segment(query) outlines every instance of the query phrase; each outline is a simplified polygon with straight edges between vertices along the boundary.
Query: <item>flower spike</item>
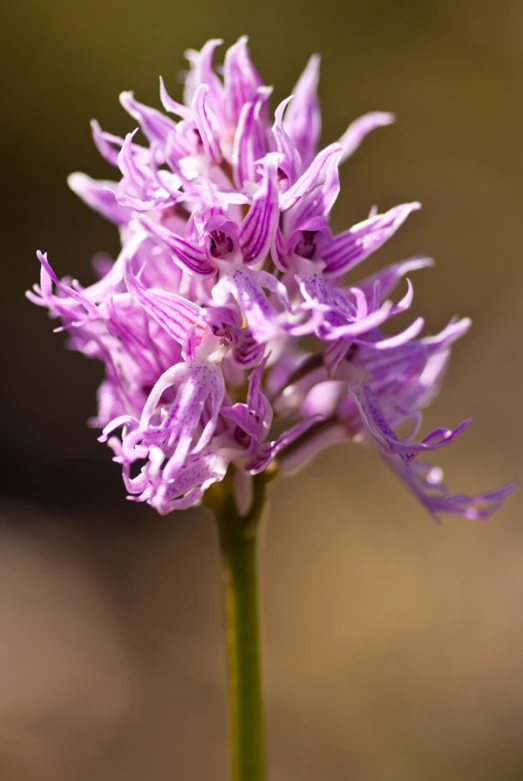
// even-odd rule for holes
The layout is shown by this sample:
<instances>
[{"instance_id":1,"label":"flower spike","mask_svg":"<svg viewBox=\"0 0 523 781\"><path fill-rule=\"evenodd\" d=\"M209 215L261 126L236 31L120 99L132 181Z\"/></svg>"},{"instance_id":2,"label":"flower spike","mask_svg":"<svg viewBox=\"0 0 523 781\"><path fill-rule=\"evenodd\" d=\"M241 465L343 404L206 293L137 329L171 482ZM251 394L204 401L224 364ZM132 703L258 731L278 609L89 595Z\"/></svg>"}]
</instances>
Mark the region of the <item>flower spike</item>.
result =
<instances>
[{"instance_id":1,"label":"flower spike","mask_svg":"<svg viewBox=\"0 0 523 781\"><path fill-rule=\"evenodd\" d=\"M419 316L396 328L390 321L413 306L412 272L433 265L423 254L400 261L361 279L345 282L343 277L384 245L420 205L414 200L379 213L374 207L366 219L334 235L329 220L340 189L340 165L354 153L369 133L394 121L392 113L371 112L353 121L338 141L319 149L321 118L318 99L319 55L312 55L290 96L281 101L272 115L269 103L272 87L265 86L249 55L246 36L227 49L222 68L213 65L220 39L209 40L200 51L190 49L182 103L173 98L160 78L160 101L165 112L141 104L129 90L120 95L121 104L138 126L123 138L106 132L93 120L93 140L101 156L118 172L117 181L92 179L81 172L69 176L69 187L93 209L119 227L123 248L114 262L106 256L95 264L100 279L88 286L56 276L45 254L39 253L40 281L26 297L58 319L70 347L102 362L106 373L98 392L98 410L90 425L98 426L121 468L129 499L147 503L162 514L199 503L213 484L227 480L241 514L250 513L258 473L294 470L328 446L342 442L370 443L433 518L452 512L474 520L494 513L513 490L513 485L471 496L451 493L444 484L441 470L422 460L458 439L471 422L467 419L455 427L422 432L422 410L436 397L447 370L452 347L470 328L470 320L454 318L438 335L423 336L424 320ZM138 143L138 129L147 142Z\"/></svg>"}]
</instances>

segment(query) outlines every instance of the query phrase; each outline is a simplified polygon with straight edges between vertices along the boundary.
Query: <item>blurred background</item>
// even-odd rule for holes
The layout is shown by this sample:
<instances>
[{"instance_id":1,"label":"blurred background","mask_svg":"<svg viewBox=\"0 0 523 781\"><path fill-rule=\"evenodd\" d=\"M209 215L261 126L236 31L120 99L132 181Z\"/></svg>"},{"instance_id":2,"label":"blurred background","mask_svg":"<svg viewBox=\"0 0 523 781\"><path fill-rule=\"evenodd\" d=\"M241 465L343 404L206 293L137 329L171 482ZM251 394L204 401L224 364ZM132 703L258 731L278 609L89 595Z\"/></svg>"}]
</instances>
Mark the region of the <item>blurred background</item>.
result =
<instances>
[{"instance_id":1,"label":"blurred background","mask_svg":"<svg viewBox=\"0 0 523 781\"><path fill-rule=\"evenodd\" d=\"M199 509L159 519L150 508L126 503L119 470L85 421L93 412L102 367L63 349L63 336L51 334L54 324L22 295L39 277L35 249L46 250L57 273L92 282L91 256L100 249L117 252L117 231L81 204L65 185L67 173L79 169L103 178L112 174L92 145L88 121L95 116L105 129L124 134L134 126L116 100L121 89L134 89L139 100L159 107L158 74L177 98L184 50L221 35L229 46L240 34L249 33L254 60L278 100L290 92L311 51L322 53L323 142L335 140L354 117L368 110L395 110L399 122L373 134L343 169L343 191L333 219L338 230L365 216L374 202L383 210L403 201L420 199L424 207L367 266L368 270L421 251L436 257L437 266L416 276L414 313L426 315L429 332L441 328L453 314L470 315L476 327L456 348L445 390L426 415L426 425L454 425L470 414L477 424L440 459L455 490L475 493L522 476L523 193L523 5L516 0L498 2L394 0L286 0L201 2L97 0L7 0L0 36L4 92L0 130L5 201L2 219L2 421L0 531L0 776L3 781L226 781L226 722L218 559L213 521ZM496 517L482 524L451 518L438 528L370 450L343 446L321 456L305 473L274 486L262 562L265 678L271 781L509 781L523 778L523 492L516 494Z\"/></svg>"}]
</instances>

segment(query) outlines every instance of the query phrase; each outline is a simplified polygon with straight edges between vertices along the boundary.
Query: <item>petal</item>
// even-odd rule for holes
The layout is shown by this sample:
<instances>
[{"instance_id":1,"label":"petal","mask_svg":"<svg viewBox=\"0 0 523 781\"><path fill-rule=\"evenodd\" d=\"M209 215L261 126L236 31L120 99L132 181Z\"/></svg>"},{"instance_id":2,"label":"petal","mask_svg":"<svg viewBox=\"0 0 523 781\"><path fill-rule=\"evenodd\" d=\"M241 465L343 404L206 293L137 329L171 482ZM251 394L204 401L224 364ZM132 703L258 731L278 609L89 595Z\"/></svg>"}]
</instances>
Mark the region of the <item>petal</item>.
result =
<instances>
[{"instance_id":1,"label":"petal","mask_svg":"<svg viewBox=\"0 0 523 781\"><path fill-rule=\"evenodd\" d=\"M386 126L394 122L395 118L394 114L386 112L370 112L353 121L338 142L344 147L342 162L354 153L366 136L375 129Z\"/></svg>"},{"instance_id":2,"label":"petal","mask_svg":"<svg viewBox=\"0 0 523 781\"><path fill-rule=\"evenodd\" d=\"M285 286L272 275L263 271L253 271L246 267L234 269L223 277L214 287L212 292L213 298L218 305L225 305L230 294L236 299L254 337L259 343L263 343L282 334L281 314L268 299L264 291L266 289L275 294L277 299L284 309L290 309Z\"/></svg>"},{"instance_id":3,"label":"petal","mask_svg":"<svg viewBox=\"0 0 523 781\"><path fill-rule=\"evenodd\" d=\"M205 252L195 245L174 233L164 226L146 217L141 217L141 224L151 233L165 243L173 252L173 256L176 263L182 268L200 276L212 276L216 271L214 267L210 264L206 256Z\"/></svg>"},{"instance_id":4,"label":"petal","mask_svg":"<svg viewBox=\"0 0 523 781\"><path fill-rule=\"evenodd\" d=\"M234 347L232 351L232 355L236 363L246 369L252 368L258 364L263 357L264 349L264 344L259 344L251 333L249 328L242 328L240 335L240 341Z\"/></svg>"},{"instance_id":5,"label":"petal","mask_svg":"<svg viewBox=\"0 0 523 781\"><path fill-rule=\"evenodd\" d=\"M298 150L285 130L283 116L285 110L293 99L291 96L280 103L275 112L275 121L272 128L272 132L278 152L282 155L283 160L280 164L280 168L286 176L290 186L295 182L302 170L302 164Z\"/></svg>"},{"instance_id":6,"label":"petal","mask_svg":"<svg viewBox=\"0 0 523 781\"><path fill-rule=\"evenodd\" d=\"M347 339L353 340L360 336L373 330L383 324L391 315L393 308L392 302L385 302L379 309L353 322L346 325L330 327L324 335L324 338L330 341L343 337Z\"/></svg>"},{"instance_id":7,"label":"petal","mask_svg":"<svg viewBox=\"0 0 523 781\"><path fill-rule=\"evenodd\" d=\"M453 319L445 329L439 334L385 349L380 349L378 340L376 349L371 341L359 341L360 348L358 362L368 370L381 387L387 386L392 393L408 398L409 402L402 400L402 406L410 408L417 406L426 406L434 396L440 385L449 358L451 344L465 334L472 323L466 318L459 321ZM414 399L419 399L417 403Z\"/></svg>"},{"instance_id":8,"label":"petal","mask_svg":"<svg viewBox=\"0 0 523 781\"><path fill-rule=\"evenodd\" d=\"M259 442L258 433L258 426L257 422L251 414L248 405L243 403L237 403L229 407L222 407L220 414L240 428L251 438L257 442Z\"/></svg>"},{"instance_id":9,"label":"petal","mask_svg":"<svg viewBox=\"0 0 523 781\"><path fill-rule=\"evenodd\" d=\"M218 417L223 400L225 391L223 375L220 367L206 362L195 361L190 368L191 374L189 383L181 387L180 400L174 403L174 416L170 421L170 426L178 422L181 427L180 436L180 443L175 454L170 460L166 468L166 473L173 474L182 463L186 446L191 447L192 453L198 453L209 443L215 430ZM192 446L192 442L196 427L193 423L202 424L201 415L207 403L210 408L210 413L197 442ZM197 413L201 413L196 420Z\"/></svg>"},{"instance_id":10,"label":"petal","mask_svg":"<svg viewBox=\"0 0 523 781\"><path fill-rule=\"evenodd\" d=\"M395 315L403 312L408 310L412 304L413 298L414 293L412 284L408 278L407 281L407 292L403 297L398 303L394 305L391 311L391 315ZM418 325L421 321L421 325L418 329L416 336L420 332L424 322L422 318L419 318ZM379 303L380 298L376 297L376 303Z\"/></svg>"},{"instance_id":11,"label":"petal","mask_svg":"<svg viewBox=\"0 0 523 781\"><path fill-rule=\"evenodd\" d=\"M308 266L294 276L297 282L305 302L308 308L314 308L324 312L335 311L341 313L346 317L351 317L355 315L355 311L349 302L347 296L342 290L325 279L322 274L317 273L313 265Z\"/></svg>"},{"instance_id":12,"label":"petal","mask_svg":"<svg viewBox=\"0 0 523 781\"><path fill-rule=\"evenodd\" d=\"M121 372L129 376L129 389L132 395L137 394L135 409L140 409L143 403L143 396L147 394L144 388L153 384L164 369L164 365L161 358L160 335L155 333L153 338L150 331L157 331L150 322L144 309L127 293L117 293L107 297L100 308L103 313L107 331L118 340L118 345L111 344ZM169 350L171 361L174 353L180 350Z\"/></svg>"},{"instance_id":13,"label":"petal","mask_svg":"<svg viewBox=\"0 0 523 781\"><path fill-rule=\"evenodd\" d=\"M156 409L164 392L174 386L180 383L187 374L187 365L183 363L177 363L164 372L155 384L152 389L143 408L139 428L141 431L145 431L149 426Z\"/></svg>"},{"instance_id":14,"label":"petal","mask_svg":"<svg viewBox=\"0 0 523 781\"><path fill-rule=\"evenodd\" d=\"M232 154L232 162L235 185L241 190L246 181L256 181L256 168L255 163L266 154L266 130L262 115L263 110L273 89L260 86L254 100L244 104L238 121L238 125L235 133Z\"/></svg>"},{"instance_id":15,"label":"petal","mask_svg":"<svg viewBox=\"0 0 523 781\"><path fill-rule=\"evenodd\" d=\"M346 381L340 380L324 380L326 381L316 383L307 394L300 407L300 413L303 417L318 416L322 419L333 417L337 407L342 397L346 395L347 387Z\"/></svg>"},{"instance_id":16,"label":"petal","mask_svg":"<svg viewBox=\"0 0 523 781\"><path fill-rule=\"evenodd\" d=\"M276 180L276 167L274 161L269 154L263 163L263 177L259 187L253 199L251 208L240 226L240 242L244 261L247 265L262 260L268 252L274 240L279 218L278 199L278 192Z\"/></svg>"},{"instance_id":17,"label":"petal","mask_svg":"<svg viewBox=\"0 0 523 781\"><path fill-rule=\"evenodd\" d=\"M408 273L415 270L432 266L434 261L431 258L419 255L389 266L381 270L369 277L363 280L358 282L358 288L363 291L369 300L372 296L374 291L377 287L379 291L379 297L382 299L393 291L398 282Z\"/></svg>"},{"instance_id":18,"label":"petal","mask_svg":"<svg viewBox=\"0 0 523 781\"><path fill-rule=\"evenodd\" d=\"M170 512L174 509L185 509L199 501L209 486L216 482L220 482L225 476L228 464L226 458L220 453L212 453L208 455L190 458L187 463L176 475L166 490L164 500L167 504L166 511Z\"/></svg>"},{"instance_id":19,"label":"petal","mask_svg":"<svg viewBox=\"0 0 523 781\"><path fill-rule=\"evenodd\" d=\"M228 464L226 458L220 453L210 453L202 456L201 455L190 457L185 465L176 475L169 484L163 500L166 504L167 512L177 509L186 509L199 501L209 486L216 482L220 482L225 476Z\"/></svg>"},{"instance_id":20,"label":"petal","mask_svg":"<svg viewBox=\"0 0 523 781\"><path fill-rule=\"evenodd\" d=\"M108 256L102 259L108 263L101 278L93 284L87 287L82 289L82 295L94 304L101 304L109 296L122 290L123 288L122 284L123 280L124 264L123 259L118 258L114 261ZM101 258L95 256L94 263Z\"/></svg>"},{"instance_id":21,"label":"petal","mask_svg":"<svg viewBox=\"0 0 523 781\"><path fill-rule=\"evenodd\" d=\"M409 342L417 336L418 336L423 328L425 323L424 319L421 317L416 319L413 323L401 332L391 337L384 338L374 342L365 341L365 345L377 350L384 350L393 349L403 345ZM394 313L391 309L391 314L395 314Z\"/></svg>"},{"instance_id":22,"label":"petal","mask_svg":"<svg viewBox=\"0 0 523 781\"><path fill-rule=\"evenodd\" d=\"M191 109L184 105L179 103L170 97L167 91L162 77L160 75L160 98L164 108L168 113L172 113L186 120L193 120L193 113Z\"/></svg>"},{"instance_id":23,"label":"petal","mask_svg":"<svg viewBox=\"0 0 523 781\"><path fill-rule=\"evenodd\" d=\"M224 42L220 39L212 39L207 41L200 51L190 49L185 52L185 57L189 60L190 66L190 71L186 74L184 92L184 101L186 105L191 105L196 88L202 84L210 86L213 110L217 111L217 109L223 101L223 87L220 81L212 69L212 62L215 49Z\"/></svg>"},{"instance_id":24,"label":"petal","mask_svg":"<svg viewBox=\"0 0 523 781\"><path fill-rule=\"evenodd\" d=\"M414 443L414 445L416 452L420 452L424 450L433 450L450 443L472 423L472 419L468 418L453 430L442 428L434 429L427 435L423 439L420 443ZM409 443L408 446L411 447L413 443Z\"/></svg>"},{"instance_id":25,"label":"petal","mask_svg":"<svg viewBox=\"0 0 523 781\"><path fill-rule=\"evenodd\" d=\"M287 349L282 353L270 368L267 376L266 385L270 399L283 391L286 386L291 382L293 377L299 369L303 369L309 359L314 359L311 355L303 352L299 352L296 348L296 343L289 345Z\"/></svg>"},{"instance_id":26,"label":"petal","mask_svg":"<svg viewBox=\"0 0 523 781\"><path fill-rule=\"evenodd\" d=\"M153 388L144 407L140 422L140 429L144 437L144 442L156 432L162 435L162 448L168 460L164 468L164 477L169 480L180 469L189 453L195 454L208 444L214 432L224 393L224 385L223 376L220 368L204 361L195 360L190 362L176 365L163 374ZM169 406L162 405L161 400L164 393L172 387L177 387L175 399ZM164 406L164 414L158 425L154 422L158 415L158 405Z\"/></svg>"},{"instance_id":27,"label":"petal","mask_svg":"<svg viewBox=\"0 0 523 781\"><path fill-rule=\"evenodd\" d=\"M500 508L506 498L516 490L516 484L510 484L496 490L473 496L461 494L451 494L442 482L443 475L440 469L429 464L417 461L409 464L398 458L387 458L386 460L397 475L410 489L418 500L432 516L434 520L439 521L438 514L457 514L472 520L485 519L489 517Z\"/></svg>"},{"instance_id":28,"label":"petal","mask_svg":"<svg viewBox=\"0 0 523 781\"><path fill-rule=\"evenodd\" d=\"M167 144L168 139L171 134L176 134L176 124L160 112L136 101L132 91L125 91L120 94L120 101L124 109L138 122L143 133L150 142L159 142L162 146Z\"/></svg>"},{"instance_id":29,"label":"petal","mask_svg":"<svg viewBox=\"0 0 523 781\"><path fill-rule=\"evenodd\" d=\"M51 311L79 322L85 320L86 316L96 320L100 319L97 307L81 293L57 278L50 265L46 255L37 250L37 257L41 265L41 282L39 287L35 286L36 295L30 291L26 294L29 300L38 305L49 307ZM61 293L61 297L55 296L52 291L53 282Z\"/></svg>"},{"instance_id":30,"label":"petal","mask_svg":"<svg viewBox=\"0 0 523 781\"><path fill-rule=\"evenodd\" d=\"M334 376L337 370L348 354L351 347L351 342L340 337L340 339L329 342L323 353L323 363L330 377Z\"/></svg>"},{"instance_id":31,"label":"petal","mask_svg":"<svg viewBox=\"0 0 523 781\"><path fill-rule=\"evenodd\" d=\"M393 448L395 444L400 444L398 439L387 421L376 397L368 385L353 380L349 387L350 393L355 402L363 424L367 432L385 454L390 454L396 452Z\"/></svg>"},{"instance_id":32,"label":"petal","mask_svg":"<svg viewBox=\"0 0 523 781\"><path fill-rule=\"evenodd\" d=\"M82 199L90 207L112 222L118 225L125 225L130 221L132 213L130 209L122 206L116 201L116 192L117 184L111 181L95 180L84 174L78 172L70 175L67 180L70 189Z\"/></svg>"},{"instance_id":33,"label":"petal","mask_svg":"<svg viewBox=\"0 0 523 781\"><path fill-rule=\"evenodd\" d=\"M307 225L313 219L321 218L326 221L337 198L340 190L340 183L338 167L341 153L339 150L337 155L333 155L327 163L324 182L299 199L295 205L286 212L284 216L285 235L289 236L292 231L300 229L312 229Z\"/></svg>"},{"instance_id":34,"label":"petal","mask_svg":"<svg viewBox=\"0 0 523 781\"><path fill-rule=\"evenodd\" d=\"M312 459L324 450L338 444L347 442L350 437L344 426L333 422L327 424L320 420L317 424L316 428L312 427L301 440L296 441L293 445L287 452L283 451L280 456L278 464L284 474L288 474L302 468Z\"/></svg>"},{"instance_id":35,"label":"petal","mask_svg":"<svg viewBox=\"0 0 523 781\"><path fill-rule=\"evenodd\" d=\"M230 123L234 125L238 122L240 115L245 104L253 101L257 90L262 85L262 81L250 58L247 46L247 36L242 36L237 42L227 50L224 61L224 107L226 116Z\"/></svg>"},{"instance_id":36,"label":"petal","mask_svg":"<svg viewBox=\"0 0 523 781\"><path fill-rule=\"evenodd\" d=\"M266 469L275 458L288 447L301 437L315 424L321 420L321 416L314 416L298 423L286 431L276 440L262 447L260 455L251 461L246 467L250 474L257 474Z\"/></svg>"},{"instance_id":37,"label":"petal","mask_svg":"<svg viewBox=\"0 0 523 781\"><path fill-rule=\"evenodd\" d=\"M161 289L148 289L139 282L132 270L132 264L136 243L132 246L128 245L123 252L125 259L125 279L128 290L140 304L143 308L174 340L183 346L191 329L197 329L200 341L205 327L203 323L203 310L194 303L183 297Z\"/></svg>"},{"instance_id":38,"label":"petal","mask_svg":"<svg viewBox=\"0 0 523 781\"><path fill-rule=\"evenodd\" d=\"M135 147L133 140L137 130L127 134L118 156L118 164L123 176L117 187L116 196L118 203L143 212L155 206L156 198L150 197L153 187L152 176L139 163L135 155Z\"/></svg>"},{"instance_id":39,"label":"petal","mask_svg":"<svg viewBox=\"0 0 523 781\"><path fill-rule=\"evenodd\" d=\"M284 193L280 197L280 209L283 211L288 210L313 188L324 181L323 175L327 165L333 161L339 161L343 147L339 144L331 144L321 151L314 159L310 165L295 183Z\"/></svg>"},{"instance_id":40,"label":"petal","mask_svg":"<svg viewBox=\"0 0 523 781\"><path fill-rule=\"evenodd\" d=\"M319 79L319 72L320 58L318 54L313 54L293 90L294 97L285 115L284 128L289 137L299 152L304 167L309 166L315 156L321 129L321 115L316 92Z\"/></svg>"},{"instance_id":41,"label":"petal","mask_svg":"<svg viewBox=\"0 0 523 781\"><path fill-rule=\"evenodd\" d=\"M291 327L290 332L295 336L314 333L321 339L331 341L341 338L353 339L376 328L388 319L393 311L393 303L386 302L374 311L368 309L367 302L362 292L355 288L350 289L353 301L339 288L326 280L318 273L303 270L295 277L304 300L303 304L297 307L296 311L304 313L313 312L310 320Z\"/></svg>"},{"instance_id":42,"label":"petal","mask_svg":"<svg viewBox=\"0 0 523 781\"><path fill-rule=\"evenodd\" d=\"M466 419L454 429L439 428L432 431L420 442L414 442L410 441L412 434L403 441L398 438L387 422L376 397L368 386L354 381L350 386L350 393L355 402L366 430L370 435L385 455L399 456L404 462L409 462L421 452L436 450L454 441L471 423L471 419Z\"/></svg>"},{"instance_id":43,"label":"petal","mask_svg":"<svg viewBox=\"0 0 523 781\"><path fill-rule=\"evenodd\" d=\"M470 318L463 318L459 320L457 318L453 318L446 327L437 335L429 337L425 337L419 342L428 355L431 355L449 347L458 339L460 338L470 329L472 322Z\"/></svg>"},{"instance_id":44,"label":"petal","mask_svg":"<svg viewBox=\"0 0 523 781\"><path fill-rule=\"evenodd\" d=\"M361 262L383 245L396 231L402 224L411 212L420 208L420 203L414 202L392 208L387 212L381 215L377 215L355 225L348 230L334 237L330 245L324 251L323 256L326 266L324 273L328 277L338 277Z\"/></svg>"},{"instance_id":45,"label":"petal","mask_svg":"<svg viewBox=\"0 0 523 781\"><path fill-rule=\"evenodd\" d=\"M147 502L163 516L173 511L186 509L199 503L205 492L210 485L223 479L227 471L228 461L224 454L209 449L204 452L194 455L189 455L181 468L168 481L160 472L159 479L152 479L148 485L153 488L143 500Z\"/></svg>"},{"instance_id":46,"label":"petal","mask_svg":"<svg viewBox=\"0 0 523 781\"><path fill-rule=\"evenodd\" d=\"M264 373L267 362L267 357L250 373L248 388L247 403L250 414L258 424L258 441L264 441L271 427L273 416L273 411L270 402L263 392L261 387Z\"/></svg>"},{"instance_id":47,"label":"petal","mask_svg":"<svg viewBox=\"0 0 523 781\"><path fill-rule=\"evenodd\" d=\"M207 104L207 98L209 91L209 86L205 84L201 84L196 90L193 97L192 106L196 123L206 155L214 163L219 164L222 158L219 142L220 135L218 121L216 117Z\"/></svg>"},{"instance_id":48,"label":"petal","mask_svg":"<svg viewBox=\"0 0 523 781\"><path fill-rule=\"evenodd\" d=\"M130 426L132 431L137 428L137 422L131 415L120 415L112 420L103 428L102 433L98 438L98 441L103 443L107 442L109 435L122 426Z\"/></svg>"},{"instance_id":49,"label":"petal","mask_svg":"<svg viewBox=\"0 0 523 781\"><path fill-rule=\"evenodd\" d=\"M92 133L94 142L100 154L112 165L116 167L118 166L118 153L123 143L123 139L103 131L96 120L92 120L91 125ZM114 148L115 145L117 149Z\"/></svg>"}]
</instances>

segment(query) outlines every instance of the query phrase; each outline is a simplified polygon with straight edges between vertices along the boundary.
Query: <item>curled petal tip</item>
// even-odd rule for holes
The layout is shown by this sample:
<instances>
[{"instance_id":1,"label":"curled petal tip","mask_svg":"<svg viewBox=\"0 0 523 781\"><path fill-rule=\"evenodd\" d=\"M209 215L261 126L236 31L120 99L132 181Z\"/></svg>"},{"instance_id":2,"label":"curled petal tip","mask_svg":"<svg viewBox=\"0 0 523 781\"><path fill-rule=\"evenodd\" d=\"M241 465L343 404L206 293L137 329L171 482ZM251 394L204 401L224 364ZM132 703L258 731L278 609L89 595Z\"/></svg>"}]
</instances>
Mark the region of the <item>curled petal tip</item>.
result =
<instances>
[{"instance_id":1,"label":"curled petal tip","mask_svg":"<svg viewBox=\"0 0 523 781\"><path fill-rule=\"evenodd\" d=\"M125 90L120 92L118 97L120 102L123 107L127 109L129 102L134 100L134 91L130 90Z\"/></svg>"},{"instance_id":2,"label":"curled petal tip","mask_svg":"<svg viewBox=\"0 0 523 781\"><path fill-rule=\"evenodd\" d=\"M76 192L76 188L84 179L86 175L81 172L73 172L68 175L66 180L68 185L70 189Z\"/></svg>"},{"instance_id":3,"label":"curled petal tip","mask_svg":"<svg viewBox=\"0 0 523 781\"><path fill-rule=\"evenodd\" d=\"M391 124L397 121L397 114L390 112L376 112L376 116L381 116L383 125L385 126Z\"/></svg>"}]
</instances>

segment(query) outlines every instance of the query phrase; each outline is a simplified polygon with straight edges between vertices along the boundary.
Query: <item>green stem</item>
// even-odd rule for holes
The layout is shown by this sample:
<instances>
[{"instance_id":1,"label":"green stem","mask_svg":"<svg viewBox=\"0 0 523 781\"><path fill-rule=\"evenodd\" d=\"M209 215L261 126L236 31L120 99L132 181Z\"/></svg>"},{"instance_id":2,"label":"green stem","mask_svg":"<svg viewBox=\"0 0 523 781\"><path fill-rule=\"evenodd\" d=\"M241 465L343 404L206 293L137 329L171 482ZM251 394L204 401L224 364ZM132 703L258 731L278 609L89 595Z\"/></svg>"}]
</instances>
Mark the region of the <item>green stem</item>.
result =
<instances>
[{"instance_id":1,"label":"green stem","mask_svg":"<svg viewBox=\"0 0 523 781\"><path fill-rule=\"evenodd\" d=\"M236 533L222 527L220 532L222 563L222 575L226 623L226 644L228 657L231 757L231 781L262 781L264 774L263 723L261 689L257 593L256 536L244 536L238 528Z\"/></svg>"},{"instance_id":2,"label":"green stem","mask_svg":"<svg viewBox=\"0 0 523 781\"><path fill-rule=\"evenodd\" d=\"M236 507L232 492L232 479L222 484L220 492L210 496L208 503L213 511L218 523L221 557L221 567L226 628L226 645L229 679L230 740L231 781L262 781L265 777L265 758L260 663L259 623L257 569L257 544L259 523L264 506L266 478L259 476L255 479L255 492L253 505L247 515L241 517Z\"/></svg>"}]
</instances>

